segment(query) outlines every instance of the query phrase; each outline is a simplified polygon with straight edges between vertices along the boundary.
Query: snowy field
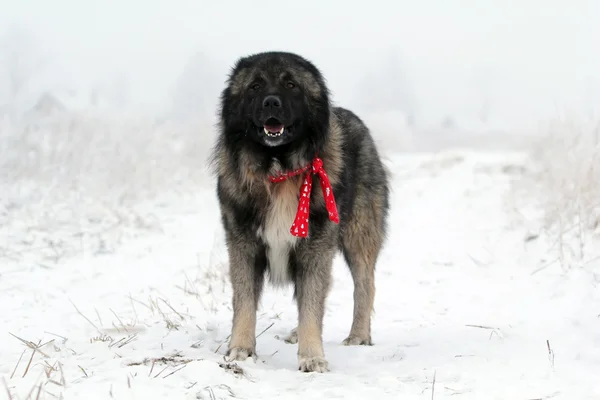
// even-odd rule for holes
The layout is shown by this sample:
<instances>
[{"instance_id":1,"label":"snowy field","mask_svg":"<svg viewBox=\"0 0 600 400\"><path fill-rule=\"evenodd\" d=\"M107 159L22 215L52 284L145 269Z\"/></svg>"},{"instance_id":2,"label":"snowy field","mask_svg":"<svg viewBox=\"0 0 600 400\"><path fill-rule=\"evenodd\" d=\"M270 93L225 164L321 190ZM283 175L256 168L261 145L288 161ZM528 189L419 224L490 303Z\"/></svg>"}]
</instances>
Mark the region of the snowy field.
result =
<instances>
[{"instance_id":1,"label":"snowy field","mask_svg":"<svg viewBox=\"0 0 600 400\"><path fill-rule=\"evenodd\" d=\"M577 0L570 2L491 0L478 7L470 0L402 2L346 0L342 2L255 0L251 2L147 1L0 0L0 400L193 399L340 399L575 400L600 399L600 111L599 1ZM341 257L336 260L324 327L324 345L330 373L298 373L296 347L281 340L296 325L297 314L291 291L266 288L258 315L257 359L233 364L224 359L232 320L231 287L213 180L205 165L215 134L215 109L228 70L239 56L266 50L289 50L309 58L324 73L335 104L353 109L371 128L393 177L389 236L376 268L375 312L372 324L373 347L343 347L352 322L353 281Z\"/></svg>"},{"instance_id":2,"label":"snowy field","mask_svg":"<svg viewBox=\"0 0 600 400\"><path fill-rule=\"evenodd\" d=\"M329 398L478 399L599 399L600 335L600 296L594 279L600 271L593 257L565 266L569 259L557 249L554 236L538 224L542 211L538 194L524 187L535 166L526 152L446 151L432 153L387 153L387 163L393 174L393 196L389 238L377 268L373 347L345 347L340 344L350 328L352 308L352 280L341 258L336 261L334 286L328 300L324 333L325 350L332 372L305 374L296 371L296 347L279 340L295 326L297 313L290 292L268 288L258 313L257 362L228 363L223 356L231 326L231 297L223 239L214 192L209 178L190 194L167 193L129 208L136 212L113 223L94 221L94 210L88 208L77 223L40 227L43 206L32 200L30 206L2 203L0 239L0 377L0 398L15 399L224 399ZM45 205L58 221L61 209L54 203Z\"/></svg>"}]
</instances>

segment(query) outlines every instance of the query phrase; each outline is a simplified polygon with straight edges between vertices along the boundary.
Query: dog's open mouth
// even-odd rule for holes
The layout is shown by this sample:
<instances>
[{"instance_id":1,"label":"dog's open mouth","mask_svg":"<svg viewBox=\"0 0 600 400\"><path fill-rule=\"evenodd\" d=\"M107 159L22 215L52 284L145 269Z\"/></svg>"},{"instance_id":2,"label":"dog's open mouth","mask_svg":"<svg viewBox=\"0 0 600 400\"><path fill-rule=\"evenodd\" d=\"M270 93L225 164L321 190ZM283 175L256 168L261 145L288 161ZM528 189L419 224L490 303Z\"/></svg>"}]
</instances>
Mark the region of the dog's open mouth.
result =
<instances>
[{"instance_id":1,"label":"dog's open mouth","mask_svg":"<svg viewBox=\"0 0 600 400\"><path fill-rule=\"evenodd\" d=\"M282 135L284 133L285 129L284 125L278 120L275 118L270 118L266 120L263 126L264 132L267 136L272 137L278 137Z\"/></svg>"}]
</instances>

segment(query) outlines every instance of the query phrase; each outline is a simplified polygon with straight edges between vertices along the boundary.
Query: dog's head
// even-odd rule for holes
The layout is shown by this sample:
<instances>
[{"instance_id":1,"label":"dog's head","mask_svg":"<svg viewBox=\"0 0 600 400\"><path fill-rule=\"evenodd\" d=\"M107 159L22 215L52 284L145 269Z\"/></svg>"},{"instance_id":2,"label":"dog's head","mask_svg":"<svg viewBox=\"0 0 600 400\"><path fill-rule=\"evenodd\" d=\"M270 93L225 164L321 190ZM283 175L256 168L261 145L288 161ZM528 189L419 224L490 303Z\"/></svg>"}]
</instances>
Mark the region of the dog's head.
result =
<instances>
[{"instance_id":1,"label":"dog's head","mask_svg":"<svg viewBox=\"0 0 600 400\"><path fill-rule=\"evenodd\" d=\"M262 146L273 148L293 144L300 141L316 145L327 134L330 108L328 91L320 71L310 62L296 54L281 52L268 52L253 55L239 59L233 69L222 95L221 119L226 135L230 136L230 140L243 141L249 139Z\"/></svg>"}]
</instances>

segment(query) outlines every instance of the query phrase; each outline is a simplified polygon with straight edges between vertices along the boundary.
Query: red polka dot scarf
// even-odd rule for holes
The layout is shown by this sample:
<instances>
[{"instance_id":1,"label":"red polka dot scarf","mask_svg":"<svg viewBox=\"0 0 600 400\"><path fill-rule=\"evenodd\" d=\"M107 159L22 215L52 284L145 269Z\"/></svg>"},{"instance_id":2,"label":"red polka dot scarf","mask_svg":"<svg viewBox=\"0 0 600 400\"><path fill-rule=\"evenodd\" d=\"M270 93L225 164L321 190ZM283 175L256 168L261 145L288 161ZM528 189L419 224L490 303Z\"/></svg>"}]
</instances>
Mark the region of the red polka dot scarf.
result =
<instances>
[{"instance_id":1,"label":"red polka dot scarf","mask_svg":"<svg viewBox=\"0 0 600 400\"><path fill-rule=\"evenodd\" d=\"M323 163L320 158L315 157L311 164L293 171L285 173L281 173L276 176L269 176L269 180L274 183L282 182L291 177L299 175L304 173L304 180L300 189L300 195L297 213L290 230L291 234L298 237L307 237L308 233L310 198L312 187L312 174L317 174L320 179L320 183L324 196L327 211L329 215L329 219L335 223L339 223L339 217L332 188L326 172L323 167Z\"/></svg>"}]
</instances>

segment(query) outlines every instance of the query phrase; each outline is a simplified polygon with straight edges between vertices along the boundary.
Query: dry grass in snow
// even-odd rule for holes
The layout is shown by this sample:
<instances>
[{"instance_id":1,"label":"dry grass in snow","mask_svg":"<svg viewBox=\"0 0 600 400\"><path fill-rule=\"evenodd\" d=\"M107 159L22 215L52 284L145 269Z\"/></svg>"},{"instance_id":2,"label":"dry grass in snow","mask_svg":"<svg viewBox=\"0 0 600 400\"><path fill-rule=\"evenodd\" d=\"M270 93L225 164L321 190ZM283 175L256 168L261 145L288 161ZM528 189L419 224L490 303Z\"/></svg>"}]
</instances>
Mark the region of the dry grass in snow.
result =
<instances>
[{"instance_id":1,"label":"dry grass in snow","mask_svg":"<svg viewBox=\"0 0 600 400\"><path fill-rule=\"evenodd\" d=\"M566 268L577 265L582 266L594 261L600 256L600 252L596 250L600 231L600 119L587 119L567 117L551 120L543 129L544 134L532 150L529 173L524 181L518 183L519 192L525 195L529 203L537 213L536 217L537 231L532 233L531 240L539 234L544 235L550 242L554 260Z\"/></svg>"},{"instance_id":2,"label":"dry grass in snow","mask_svg":"<svg viewBox=\"0 0 600 400\"><path fill-rule=\"evenodd\" d=\"M86 115L65 115L36 127L2 128L0 144L0 325L4 327L0 344L0 399L134 399L147 398L218 399L332 398L591 399L599 396L597 380L600 355L597 350L598 290L586 274L566 276L539 269L548 261L548 244L524 236L525 232L508 217L506 197L511 188L527 188L526 207L518 208L528 217L540 214L545 237L555 241L556 258L592 238L598 177L594 162L598 148L593 134L572 135L567 146L561 130L575 131L563 121L527 165L522 154L460 151L419 154L394 154L395 136L380 137L393 179L390 235L377 267L377 292L373 330L375 346L352 348L340 345L350 328L352 312L352 282L343 260L337 258L325 318L324 343L332 371L328 374L300 374L296 369L297 347L282 340L297 323L297 312L289 291L266 288L257 319L257 360L234 362L223 359L231 330L231 296L223 238L214 191L204 166L214 133L212 124L143 121L125 122ZM593 260L589 248L583 248L583 263Z\"/></svg>"},{"instance_id":3,"label":"dry grass in snow","mask_svg":"<svg viewBox=\"0 0 600 400\"><path fill-rule=\"evenodd\" d=\"M88 252L99 254L110 253L125 240L144 232L159 232L161 228L160 218L156 212L161 203L169 203L170 199L192 194L210 181L206 168L208 152L213 142L214 128L212 121L164 121L121 119L77 112L60 111L46 116L30 117L14 125L0 124L0 257L30 262L34 259L47 265L54 264L63 257Z\"/></svg>"}]
</instances>

